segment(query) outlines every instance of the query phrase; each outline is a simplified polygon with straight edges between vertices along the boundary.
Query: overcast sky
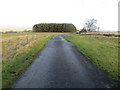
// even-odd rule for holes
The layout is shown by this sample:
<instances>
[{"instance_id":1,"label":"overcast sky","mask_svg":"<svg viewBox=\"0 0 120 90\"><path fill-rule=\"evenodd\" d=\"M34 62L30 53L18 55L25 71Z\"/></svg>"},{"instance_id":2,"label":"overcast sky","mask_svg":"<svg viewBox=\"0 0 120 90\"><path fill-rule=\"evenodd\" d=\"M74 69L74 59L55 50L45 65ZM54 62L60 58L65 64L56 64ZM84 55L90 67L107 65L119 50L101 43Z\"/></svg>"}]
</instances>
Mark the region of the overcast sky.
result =
<instances>
[{"instance_id":1,"label":"overcast sky","mask_svg":"<svg viewBox=\"0 0 120 90\"><path fill-rule=\"evenodd\" d=\"M0 26L14 25L17 26L28 26L32 27L34 24L41 23L72 23L78 28L76 29L81 29L83 26L84 21L88 18L94 18L98 20L98 25L100 26L100 30L114 30L114 31L118 30L118 1L120 0L0 0Z\"/></svg>"}]
</instances>

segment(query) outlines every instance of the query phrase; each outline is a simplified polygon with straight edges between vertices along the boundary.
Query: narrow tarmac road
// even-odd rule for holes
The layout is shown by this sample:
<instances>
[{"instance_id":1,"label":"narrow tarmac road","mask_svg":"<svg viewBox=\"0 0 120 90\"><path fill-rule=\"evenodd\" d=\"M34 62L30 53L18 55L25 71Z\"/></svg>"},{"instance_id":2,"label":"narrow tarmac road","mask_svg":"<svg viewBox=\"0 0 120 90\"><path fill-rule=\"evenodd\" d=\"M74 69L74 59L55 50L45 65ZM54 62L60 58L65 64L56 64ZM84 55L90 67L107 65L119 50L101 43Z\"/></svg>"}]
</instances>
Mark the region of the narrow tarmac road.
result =
<instances>
[{"instance_id":1,"label":"narrow tarmac road","mask_svg":"<svg viewBox=\"0 0 120 90\"><path fill-rule=\"evenodd\" d=\"M60 35L56 35L50 40L48 42L45 46L45 47L39 54L33 62L27 69L20 77L12 86L12 88L110 88L114 87L113 88L117 87L117 84L109 78L108 77L104 72L100 70L87 59L84 55L79 52L73 44L67 41Z\"/></svg>"}]
</instances>

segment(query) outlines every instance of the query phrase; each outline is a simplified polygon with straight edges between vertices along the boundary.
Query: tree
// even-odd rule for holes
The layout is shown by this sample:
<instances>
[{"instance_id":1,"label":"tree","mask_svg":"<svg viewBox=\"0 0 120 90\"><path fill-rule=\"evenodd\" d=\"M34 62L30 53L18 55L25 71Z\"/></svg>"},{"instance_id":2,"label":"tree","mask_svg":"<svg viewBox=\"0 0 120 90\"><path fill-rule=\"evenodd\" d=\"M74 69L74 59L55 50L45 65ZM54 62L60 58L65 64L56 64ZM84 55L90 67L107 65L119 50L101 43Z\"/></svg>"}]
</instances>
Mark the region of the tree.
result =
<instances>
[{"instance_id":1,"label":"tree","mask_svg":"<svg viewBox=\"0 0 120 90\"><path fill-rule=\"evenodd\" d=\"M41 23L39 24L35 24L33 27L33 32L76 32L76 27L71 23Z\"/></svg>"},{"instance_id":2,"label":"tree","mask_svg":"<svg viewBox=\"0 0 120 90\"><path fill-rule=\"evenodd\" d=\"M95 31L97 28L96 23L97 25L97 20L95 19L87 19L85 22L84 29L85 27L87 31Z\"/></svg>"}]
</instances>

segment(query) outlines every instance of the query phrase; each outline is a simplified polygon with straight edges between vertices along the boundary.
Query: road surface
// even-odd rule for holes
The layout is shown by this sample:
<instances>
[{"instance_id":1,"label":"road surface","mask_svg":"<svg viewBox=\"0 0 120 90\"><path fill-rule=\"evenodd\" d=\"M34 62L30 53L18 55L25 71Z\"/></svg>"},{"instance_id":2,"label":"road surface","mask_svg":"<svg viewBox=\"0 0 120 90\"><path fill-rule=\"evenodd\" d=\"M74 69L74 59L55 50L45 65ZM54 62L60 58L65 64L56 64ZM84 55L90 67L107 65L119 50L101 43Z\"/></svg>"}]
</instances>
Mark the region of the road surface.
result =
<instances>
[{"instance_id":1,"label":"road surface","mask_svg":"<svg viewBox=\"0 0 120 90\"><path fill-rule=\"evenodd\" d=\"M117 84L109 78L108 77L104 72L100 70L87 59L83 54L79 52L73 44L67 41L60 35L56 35L50 40L48 42L45 46L45 47L39 54L33 62L21 76L15 82L12 86L12 88L113 88L117 87Z\"/></svg>"}]
</instances>

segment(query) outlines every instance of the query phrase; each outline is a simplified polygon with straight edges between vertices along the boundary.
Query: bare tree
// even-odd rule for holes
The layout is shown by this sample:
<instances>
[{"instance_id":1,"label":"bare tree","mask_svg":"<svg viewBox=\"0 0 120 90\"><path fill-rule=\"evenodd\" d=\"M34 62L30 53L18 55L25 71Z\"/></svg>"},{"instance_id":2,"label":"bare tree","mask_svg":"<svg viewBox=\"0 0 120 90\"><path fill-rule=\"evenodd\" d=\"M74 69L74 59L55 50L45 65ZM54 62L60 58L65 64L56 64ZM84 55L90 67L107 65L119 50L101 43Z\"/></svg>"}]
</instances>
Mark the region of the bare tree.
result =
<instances>
[{"instance_id":1,"label":"bare tree","mask_svg":"<svg viewBox=\"0 0 120 90\"><path fill-rule=\"evenodd\" d=\"M95 19L87 19L84 24L84 29L85 27L87 31L95 31L97 28L96 23L97 25L97 20Z\"/></svg>"}]
</instances>

